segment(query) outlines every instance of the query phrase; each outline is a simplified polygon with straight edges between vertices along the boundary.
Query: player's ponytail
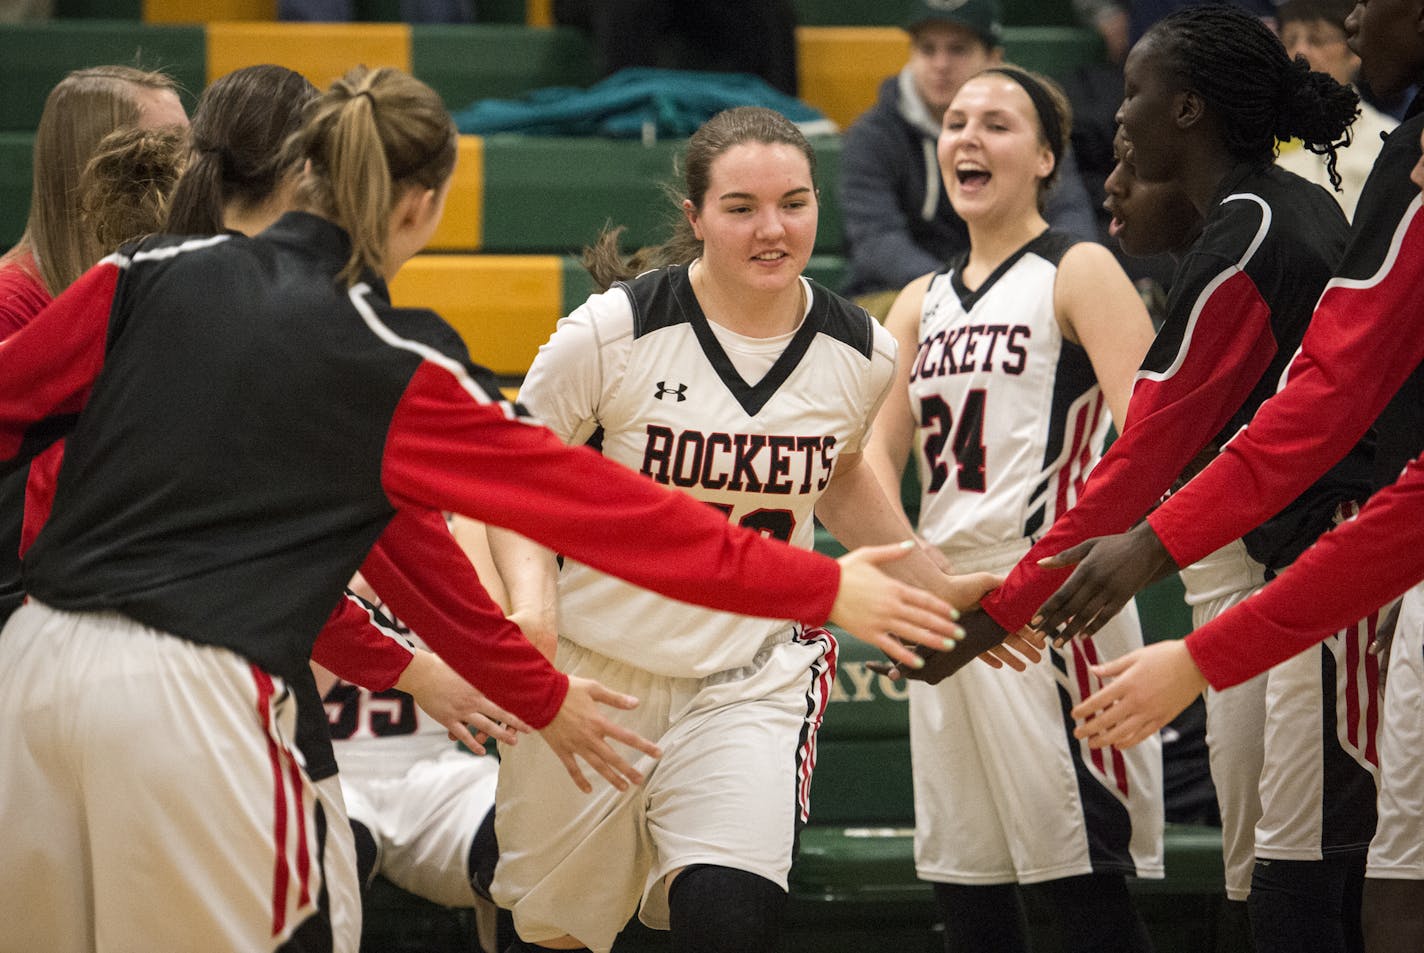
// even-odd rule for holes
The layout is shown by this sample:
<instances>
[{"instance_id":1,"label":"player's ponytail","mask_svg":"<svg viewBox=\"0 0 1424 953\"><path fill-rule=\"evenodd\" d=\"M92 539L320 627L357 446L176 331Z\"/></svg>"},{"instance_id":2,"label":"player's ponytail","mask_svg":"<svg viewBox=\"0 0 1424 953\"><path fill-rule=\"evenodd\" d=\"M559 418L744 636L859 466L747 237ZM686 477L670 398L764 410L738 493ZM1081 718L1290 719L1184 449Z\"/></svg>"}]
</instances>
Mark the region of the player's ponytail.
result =
<instances>
[{"instance_id":1,"label":"player's ponytail","mask_svg":"<svg viewBox=\"0 0 1424 953\"><path fill-rule=\"evenodd\" d=\"M301 74L277 65L258 65L239 69L217 79L204 90L192 118L191 131L192 155L173 195L166 231L182 234L214 234L223 230L226 206L231 202L252 210L270 199L294 168L283 163L282 148L287 139L301 127L305 108L317 95L317 90Z\"/></svg>"},{"instance_id":2,"label":"player's ponytail","mask_svg":"<svg viewBox=\"0 0 1424 953\"><path fill-rule=\"evenodd\" d=\"M1274 134L1278 140L1300 139L1309 151L1325 156L1327 169L1332 185L1338 190L1341 180L1336 168L1337 150L1348 146L1351 141L1350 127L1359 113L1359 98L1353 89L1338 83L1326 73L1312 71L1304 56L1298 56L1284 72L1281 93L1281 108Z\"/></svg>"},{"instance_id":3,"label":"player's ponytail","mask_svg":"<svg viewBox=\"0 0 1424 953\"><path fill-rule=\"evenodd\" d=\"M783 115L769 108L746 106L721 111L702 124L689 140L679 165L683 181L681 187L669 186L665 189L675 208L672 238L660 245L640 249L626 258L619 252L618 239L624 228L606 227L595 243L584 250L582 262L601 291L618 281L631 278L644 271L672 264L689 264L702 254L702 243L696 236L682 209L684 199L701 211L706 196L713 162L732 147L746 143L790 145L802 152L808 162L813 184L815 180L816 162L814 150L798 127Z\"/></svg>"},{"instance_id":4,"label":"player's ponytail","mask_svg":"<svg viewBox=\"0 0 1424 953\"><path fill-rule=\"evenodd\" d=\"M1292 62L1280 40L1259 18L1230 5L1213 3L1184 7L1158 22L1140 42L1153 48L1180 76L1187 88L1199 95L1217 119L1224 146L1237 161L1271 162L1278 139L1302 138L1311 151L1325 155L1332 183L1338 186L1339 177L1335 170L1335 151L1349 142L1348 128L1358 111L1358 95L1327 75L1310 71L1301 57Z\"/></svg>"},{"instance_id":5,"label":"player's ponytail","mask_svg":"<svg viewBox=\"0 0 1424 953\"><path fill-rule=\"evenodd\" d=\"M453 170L457 148L456 128L438 95L426 85L394 67L371 70L359 66L346 74L312 104L305 126L290 140L287 159L311 164L300 186L299 201L331 218L348 232L353 250L340 279L350 287L368 269L382 275L387 259L389 218L402 191L407 188L440 189Z\"/></svg>"}]
</instances>

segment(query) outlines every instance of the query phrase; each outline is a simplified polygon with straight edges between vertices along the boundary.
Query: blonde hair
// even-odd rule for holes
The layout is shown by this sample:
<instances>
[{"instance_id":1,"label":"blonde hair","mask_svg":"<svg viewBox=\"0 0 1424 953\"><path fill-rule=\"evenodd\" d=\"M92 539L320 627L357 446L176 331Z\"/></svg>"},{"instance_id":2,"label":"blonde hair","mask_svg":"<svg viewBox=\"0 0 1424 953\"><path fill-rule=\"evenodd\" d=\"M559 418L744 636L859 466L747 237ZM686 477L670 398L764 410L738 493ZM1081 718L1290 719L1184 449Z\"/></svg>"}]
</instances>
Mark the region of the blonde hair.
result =
<instances>
[{"instance_id":1,"label":"blonde hair","mask_svg":"<svg viewBox=\"0 0 1424 953\"><path fill-rule=\"evenodd\" d=\"M288 140L283 165L310 164L298 187L298 202L332 219L348 232L353 250L339 278L348 286L357 282L365 269L383 273L387 255L390 214L405 187L441 188L452 173L456 159L457 131L441 100L431 88L399 69L356 67L310 104L303 127Z\"/></svg>"},{"instance_id":2,"label":"blonde hair","mask_svg":"<svg viewBox=\"0 0 1424 953\"><path fill-rule=\"evenodd\" d=\"M101 140L113 130L138 125L141 110L135 93L139 87L176 91L175 82L167 75L114 64L73 71L60 81L47 97L34 142L31 204L26 230L5 261L28 250L35 259L39 278L51 295L57 295L108 252L83 223L80 213L80 176Z\"/></svg>"},{"instance_id":3,"label":"blonde hair","mask_svg":"<svg viewBox=\"0 0 1424 953\"><path fill-rule=\"evenodd\" d=\"M188 158L188 137L185 130L174 128L147 130L133 127L116 130L104 138L80 177L80 214L86 230L106 253L125 244L161 230L166 220L171 196Z\"/></svg>"}]
</instances>

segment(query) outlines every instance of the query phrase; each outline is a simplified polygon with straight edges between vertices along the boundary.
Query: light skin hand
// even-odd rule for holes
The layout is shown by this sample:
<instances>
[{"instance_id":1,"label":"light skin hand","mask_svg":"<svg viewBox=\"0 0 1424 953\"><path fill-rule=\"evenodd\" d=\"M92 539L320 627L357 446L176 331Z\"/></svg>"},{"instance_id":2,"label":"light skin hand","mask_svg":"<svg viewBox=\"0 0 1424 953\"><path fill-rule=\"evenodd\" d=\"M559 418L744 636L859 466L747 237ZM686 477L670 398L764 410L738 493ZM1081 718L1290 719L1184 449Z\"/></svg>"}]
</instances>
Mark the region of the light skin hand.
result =
<instances>
[{"instance_id":1,"label":"light skin hand","mask_svg":"<svg viewBox=\"0 0 1424 953\"><path fill-rule=\"evenodd\" d=\"M1088 740L1091 749L1112 746L1120 749L1130 747L1154 735L1207 688L1207 682L1195 664L1183 640L1172 640L1145 646L1109 663L1090 667L1092 672L1109 683L1077 705L1070 714L1082 723L1073 731L1077 738Z\"/></svg>"},{"instance_id":2,"label":"light skin hand","mask_svg":"<svg viewBox=\"0 0 1424 953\"><path fill-rule=\"evenodd\" d=\"M579 765L580 759L620 791L626 791L630 784L642 784L645 777L608 743L611 739L653 758L661 757L661 749L652 742L606 718L600 710L602 705L629 711L638 705L636 698L609 690L596 681L570 676L567 696L554 719L539 732L563 764L576 786L586 794L593 790Z\"/></svg>"},{"instance_id":3,"label":"light skin hand","mask_svg":"<svg viewBox=\"0 0 1424 953\"><path fill-rule=\"evenodd\" d=\"M938 650L952 649L962 631L951 621L958 613L949 604L924 591L894 580L881 571L877 566L908 555L917 546L912 539L903 543L859 548L840 558L841 573L840 584L829 619L853 636L878 648L895 661L916 669L925 664L906 642Z\"/></svg>"},{"instance_id":4,"label":"light skin hand","mask_svg":"<svg viewBox=\"0 0 1424 953\"><path fill-rule=\"evenodd\" d=\"M477 754L486 754L483 741L491 736L507 746L517 744L517 733L528 732L532 729L523 721L494 703L472 686L434 653L422 650L416 652L394 687L411 695L423 711L446 728L451 739L460 742ZM478 733L472 733L472 726Z\"/></svg>"},{"instance_id":5,"label":"light skin hand","mask_svg":"<svg viewBox=\"0 0 1424 953\"><path fill-rule=\"evenodd\" d=\"M1115 616L1139 591L1158 578L1177 568L1149 524L1145 521L1126 533L1092 539L1038 562L1042 568L1057 569L1077 565L1068 580L1045 602L1031 623L1036 628L1053 636L1056 645L1062 646L1073 636L1090 637Z\"/></svg>"}]
</instances>

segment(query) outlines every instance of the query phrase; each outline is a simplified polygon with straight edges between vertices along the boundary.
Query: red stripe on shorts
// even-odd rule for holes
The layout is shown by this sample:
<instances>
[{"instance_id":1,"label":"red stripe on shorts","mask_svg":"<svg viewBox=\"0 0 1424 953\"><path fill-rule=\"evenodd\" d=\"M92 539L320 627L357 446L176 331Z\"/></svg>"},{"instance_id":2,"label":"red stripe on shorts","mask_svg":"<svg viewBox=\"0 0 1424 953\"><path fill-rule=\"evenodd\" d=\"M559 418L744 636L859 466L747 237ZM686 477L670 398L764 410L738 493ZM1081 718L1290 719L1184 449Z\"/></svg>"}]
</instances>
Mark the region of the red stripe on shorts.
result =
<instances>
[{"instance_id":1,"label":"red stripe on shorts","mask_svg":"<svg viewBox=\"0 0 1424 953\"><path fill-rule=\"evenodd\" d=\"M270 675L255 666L249 666L258 689L257 710L266 735L274 786L273 829L274 862L273 885L272 936L278 936L285 927L286 903L290 871L286 853L287 831L287 811L285 785L281 761L281 750L273 735L270 706L274 688Z\"/></svg>"}]
</instances>

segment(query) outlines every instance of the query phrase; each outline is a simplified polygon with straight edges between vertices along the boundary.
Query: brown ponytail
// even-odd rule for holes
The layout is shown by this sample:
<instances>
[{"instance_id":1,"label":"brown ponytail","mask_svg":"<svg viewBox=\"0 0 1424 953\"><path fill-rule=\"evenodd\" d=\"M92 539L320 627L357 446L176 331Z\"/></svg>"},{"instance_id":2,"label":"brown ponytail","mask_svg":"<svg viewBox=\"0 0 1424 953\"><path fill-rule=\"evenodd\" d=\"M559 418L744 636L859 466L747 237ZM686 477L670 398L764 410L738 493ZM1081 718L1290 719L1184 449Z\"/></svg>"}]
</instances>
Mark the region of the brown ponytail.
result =
<instances>
[{"instance_id":1,"label":"brown ponytail","mask_svg":"<svg viewBox=\"0 0 1424 953\"><path fill-rule=\"evenodd\" d=\"M287 163L310 162L310 167L299 188L299 202L331 218L350 234L352 254L340 277L347 286L355 284L366 269L383 273L387 255L389 217L403 189L414 187L440 189L453 171L457 148L456 128L438 95L426 85L398 69L356 67L311 104L304 127L290 139L284 157Z\"/></svg>"}]
</instances>

